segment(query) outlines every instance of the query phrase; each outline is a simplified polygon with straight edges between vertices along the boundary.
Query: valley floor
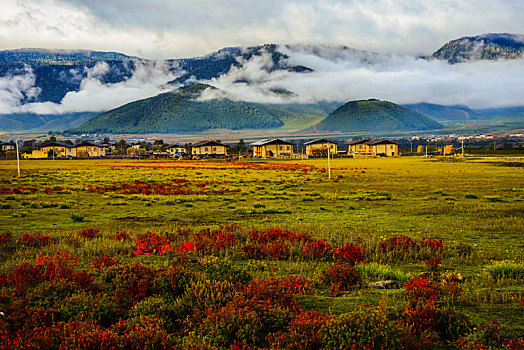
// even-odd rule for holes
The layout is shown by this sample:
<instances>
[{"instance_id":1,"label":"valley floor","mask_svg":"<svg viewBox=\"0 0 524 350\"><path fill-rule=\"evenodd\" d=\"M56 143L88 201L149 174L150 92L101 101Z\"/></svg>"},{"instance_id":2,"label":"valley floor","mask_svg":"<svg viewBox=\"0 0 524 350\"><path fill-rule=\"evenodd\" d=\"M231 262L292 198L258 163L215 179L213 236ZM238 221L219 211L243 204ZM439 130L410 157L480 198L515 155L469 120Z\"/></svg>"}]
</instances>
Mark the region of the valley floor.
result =
<instances>
[{"instance_id":1,"label":"valley floor","mask_svg":"<svg viewBox=\"0 0 524 350\"><path fill-rule=\"evenodd\" d=\"M0 309L5 315L0 322L1 337L10 344L26 345L40 336L51 347L72 340L67 327L82 327L124 344L132 338L132 329L147 329L162 346L213 348L288 348L282 344L318 337L319 348L379 344L387 348L402 348L412 337L433 347L463 347L480 344L503 348L524 334L524 163L496 158L433 158L404 157L398 158L332 159L330 180L325 159L285 161L61 160L22 161L22 177L16 177L16 161L0 161ZM351 319L359 319L362 325L387 322L385 338L366 340L357 334L341 336L335 329L353 328ZM368 284L383 280L393 280L400 289L362 289ZM247 325L244 313L251 315L259 323ZM138 324L138 317L149 317L152 325ZM31 335L29 330L37 326L45 331Z\"/></svg>"}]
</instances>

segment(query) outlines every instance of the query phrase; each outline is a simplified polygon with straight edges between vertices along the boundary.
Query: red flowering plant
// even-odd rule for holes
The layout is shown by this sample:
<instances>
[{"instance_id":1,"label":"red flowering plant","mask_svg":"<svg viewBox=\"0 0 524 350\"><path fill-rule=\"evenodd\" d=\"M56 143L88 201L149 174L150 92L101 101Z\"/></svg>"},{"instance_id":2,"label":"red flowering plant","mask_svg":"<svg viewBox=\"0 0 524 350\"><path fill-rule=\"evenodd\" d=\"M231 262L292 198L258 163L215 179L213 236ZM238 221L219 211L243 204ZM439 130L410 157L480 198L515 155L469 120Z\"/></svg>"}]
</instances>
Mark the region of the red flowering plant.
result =
<instances>
[{"instance_id":1,"label":"red flowering plant","mask_svg":"<svg viewBox=\"0 0 524 350\"><path fill-rule=\"evenodd\" d=\"M148 232L139 235L136 241L136 244L133 249L136 256L145 255L163 255L167 254L172 251L173 248L169 239L161 235L154 232Z\"/></svg>"},{"instance_id":2,"label":"red flowering plant","mask_svg":"<svg viewBox=\"0 0 524 350\"><path fill-rule=\"evenodd\" d=\"M342 291L347 291L354 288L362 283L362 276L359 270L358 270L349 264L345 263L336 263L328 268L328 270L324 271L320 277L320 280L324 285L329 287L332 294L337 296Z\"/></svg>"},{"instance_id":3,"label":"red flowering plant","mask_svg":"<svg viewBox=\"0 0 524 350\"><path fill-rule=\"evenodd\" d=\"M334 249L334 254L336 261L343 262L347 263L353 266L358 263L366 263L365 256L365 250L361 247L355 244L347 244L347 245Z\"/></svg>"},{"instance_id":4,"label":"red flowering plant","mask_svg":"<svg viewBox=\"0 0 524 350\"><path fill-rule=\"evenodd\" d=\"M92 239L98 237L100 232L101 231L93 228L88 228L90 229L85 229L78 232L77 233L78 236L84 238L88 239Z\"/></svg>"},{"instance_id":5,"label":"red flowering plant","mask_svg":"<svg viewBox=\"0 0 524 350\"><path fill-rule=\"evenodd\" d=\"M40 234L38 234L34 236L28 234L24 234L23 236L22 234L22 240L26 246L36 247L40 247L50 245L52 242L50 236L44 236Z\"/></svg>"}]
</instances>

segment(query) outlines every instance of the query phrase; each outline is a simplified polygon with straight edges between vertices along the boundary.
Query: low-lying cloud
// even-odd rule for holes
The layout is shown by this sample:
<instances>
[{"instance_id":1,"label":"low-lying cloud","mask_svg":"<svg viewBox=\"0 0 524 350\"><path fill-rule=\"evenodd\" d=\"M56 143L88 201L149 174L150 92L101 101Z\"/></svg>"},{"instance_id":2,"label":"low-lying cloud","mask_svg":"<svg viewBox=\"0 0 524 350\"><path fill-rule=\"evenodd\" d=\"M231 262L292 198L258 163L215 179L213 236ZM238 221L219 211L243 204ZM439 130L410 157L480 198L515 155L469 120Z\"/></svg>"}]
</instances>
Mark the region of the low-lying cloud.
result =
<instances>
[{"instance_id":1,"label":"low-lying cloud","mask_svg":"<svg viewBox=\"0 0 524 350\"><path fill-rule=\"evenodd\" d=\"M33 97L38 95L39 89L34 86L35 82L34 74L29 68L24 75L4 77L0 78L0 114L21 113L52 114L58 114L74 112L95 112L108 110L132 101L153 96L173 88L165 85L169 81L174 79L177 75L170 71L168 63L164 61L135 61L136 68L131 77L124 81L112 84L102 84L101 79L109 69L107 63L101 62L88 70L87 75L81 82L79 91L71 91L67 93L60 103L46 102L31 103L23 104L24 96Z\"/></svg>"},{"instance_id":2,"label":"low-lying cloud","mask_svg":"<svg viewBox=\"0 0 524 350\"><path fill-rule=\"evenodd\" d=\"M208 82L213 85L241 98L256 102L280 103L291 102L307 103L321 101L337 101L341 102L361 99L378 98L402 104L424 102L428 102L447 105L462 104L474 108L485 108L524 105L524 59L515 60L481 61L450 65L440 60L429 60L407 56L378 54L340 47L312 45L307 46L295 45L279 47L281 51L289 56L290 64L311 67L315 72L307 73L299 73L284 71L269 72L261 68L272 64L270 55L265 55L255 58L240 68L234 68L228 74ZM291 94L274 94L279 90L288 90ZM249 80L250 83L237 83Z\"/></svg>"},{"instance_id":3,"label":"low-lying cloud","mask_svg":"<svg viewBox=\"0 0 524 350\"><path fill-rule=\"evenodd\" d=\"M462 104L475 109L524 105L524 59L514 60L480 61L451 65L441 60L428 60L411 56L389 55L356 50L345 47L324 45L289 45L279 47L280 51L289 57L288 62L282 62L290 66L301 65L314 69L309 73L298 73L286 70L273 69L274 63L270 54L266 52L247 61L239 57L240 67L232 67L227 74L206 82L219 89L207 89L199 99L226 98L265 103L312 103L320 101L332 101L343 102L362 99L377 98L401 104L427 102L448 105ZM78 74L81 83L79 91L68 92L60 103L23 103L41 93L35 85L35 76L28 66L20 75L0 77L0 114L20 113L57 114L74 112L105 111L135 100L150 97L174 88L166 83L181 75L181 71L174 73L168 61L135 61L136 68L130 78L119 83L105 84L100 81L110 68L104 61L91 68L84 75Z\"/></svg>"}]
</instances>

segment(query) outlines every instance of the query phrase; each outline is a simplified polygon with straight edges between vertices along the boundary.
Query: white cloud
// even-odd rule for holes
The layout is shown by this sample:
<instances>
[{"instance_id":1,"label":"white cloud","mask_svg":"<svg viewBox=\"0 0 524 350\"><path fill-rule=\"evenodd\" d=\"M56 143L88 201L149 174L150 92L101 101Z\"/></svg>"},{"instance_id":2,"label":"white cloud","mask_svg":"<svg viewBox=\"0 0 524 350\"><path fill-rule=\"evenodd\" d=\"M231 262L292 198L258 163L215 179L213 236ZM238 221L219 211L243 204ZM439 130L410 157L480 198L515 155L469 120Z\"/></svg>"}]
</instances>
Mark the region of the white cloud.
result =
<instances>
[{"instance_id":1,"label":"white cloud","mask_svg":"<svg viewBox=\"0 0 524 350\"><path fill-rule=\"evenodd\" d=\"M112 84L102 84L99 79L109 69L106 63L99 63L89 70L86 78L82 80L80 90L68 92L59 104L50 102L40 103L32 103L21 105L18 93L14 95L6 94L0 82L0 113L13 113L28 112L40 114L55 114L84 111L102 111L111 109L132 101L153 96L171 89L172 88L164 85L177 76L169 72L165 63L161 61L151 61L149 62L137 62L137 68L131 77L123 82ZM19 90L30 91L35 88L26 83L25 90L19 87L15 92ZM31 82L27 76L23 79L34 85L34 77Z\"/></svg>"},{"instance_id":2,"label":"white cloud","mask_svg":"<svg viewBox=\"0 0 524 350\"><path fill-rule=\"evenodd\" d=\"M488 32L503 32L524 33L524 3L520 0L442 0L438 1L416 0L227 0L210 1L206 0L26 0L22 1L0 0L0 48L38 47L55 48L81 48L118 51L147 58L167 58L197 56L226 46L271 43L317 43L341 44L363 49L406 54L430 54L445 42L466 35L475 35Z\"/></svg>"},{"instance_id":3,"label":"white cloud","mask_svg":"<svg viewBox=\"0 0 524 350\"><path fill-rule=\"evenodd\" d=\"M256 102L280 103L293 101L305 103L325 100L332 101L344 101L373 98L388 100L397 103L416 103L424 101L447 105L464 104L474 108L483 108L504 106L521 105L524 100L524 59L503 61L486 61L449 65L443 61L418 59L408 56L377 54L330 46L288 46L280 49L292 58L291 63L307 66L315 70L311 73L293 73L285 71L277 71L269 73L261 68L271 62L269 55L255 58L244 67L232 69L230 73L217 79L210 81L211 84L238 97ZM271 92L272 89L287 89L295 94L282 97ZM238 80L249 80L252 84L237 84Z\"/></svg>"}]
</instances>

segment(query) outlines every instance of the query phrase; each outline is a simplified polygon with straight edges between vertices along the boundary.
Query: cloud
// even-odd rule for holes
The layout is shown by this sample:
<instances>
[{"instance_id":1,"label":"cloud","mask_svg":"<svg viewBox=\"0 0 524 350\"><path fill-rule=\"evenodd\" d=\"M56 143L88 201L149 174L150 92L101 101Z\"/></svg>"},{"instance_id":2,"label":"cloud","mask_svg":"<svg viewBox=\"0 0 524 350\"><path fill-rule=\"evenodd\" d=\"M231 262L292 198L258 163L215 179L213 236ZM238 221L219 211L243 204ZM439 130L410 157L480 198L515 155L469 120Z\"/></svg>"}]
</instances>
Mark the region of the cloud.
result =
<instances>
[{"instance_id":1,"label":"cloud","mask_svg":"<svg viewBox=\"0 0 524 350\"><path fill-rule=\"evenodd\" d=\"M403 104L423 102L422 101L448 105L463 104L473 108L482 108L521 105L524 98L524 59L517 60L483 61L450 65L443 61L418 59L411 56L389 55L365 52L336 46L295 45L279 48L290 57L290 63L307 66L315 70L311 73L296 73L284 71L268 72L261 68L272 63L269 55L258 56L240 68L234 68L226 75L208 82L212 85L238 97L255 102L280 103L296 102L305 103L320 101L337 101L341 102L362 99L377 98ZM271 91L277 89L283 89L294 93L281 96ZM238 81L249 81L250 83L238 83Z\"/></svg>"},{"instance_id":2,"label":"cloud","mask_svg":"<svg viewBox=\"0 0 524 350\"><path fill-rule=\"evenodd\" d=\"M17 75L11 75L0 77L0 114L2 113L7 114L12 113L19 108L25 99L29 99L37 96L40 92L39 88L35 88L35 77L30 67L26 67Z\"/></svg>"},{"instance_id":3,"label":"cloud","mask_svg":"<svg viewBox=\"0 0 524 350\"><path fill-rule=\"evenodd\" d=\"M164 61L135 61L136 68L131 77L123 82L112 84L103 84L100 80L109 69L108 64L102 61L87 71L87 77L82 80L79 91L68 92L59 104L50 102L22 104L22 98L38 92L34 86L35 81L32 72L28 71L25 75L5 78L0 78L0 113L17 113L58 114L85 111L103 111L111 109L132 101L153 96L173 88L164 84L174 79L178 76L168 69L172 66Z\"/></svg>"},{"instance_id":4,"label":"cloud","mask_svg":"<svg viewBox=\"0 0 524 350\"><path fill-rule=\"evenodd\" d=\"M22 1L0 0L0 48L33 47L106 50L117 51L146 58L173 58L197 56L228 46L243 46L273 43L341 44L361 49L412 55L429 54L448 41L462 36L493 32L524 33L524 3L520 0L444 0L438 1L416 0L252 0L133 0L26 0Z\"/></svg>"}]
</instances>

